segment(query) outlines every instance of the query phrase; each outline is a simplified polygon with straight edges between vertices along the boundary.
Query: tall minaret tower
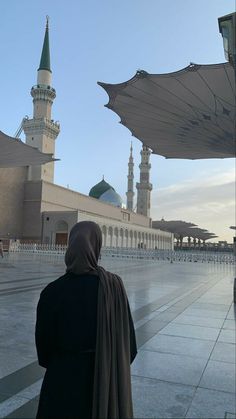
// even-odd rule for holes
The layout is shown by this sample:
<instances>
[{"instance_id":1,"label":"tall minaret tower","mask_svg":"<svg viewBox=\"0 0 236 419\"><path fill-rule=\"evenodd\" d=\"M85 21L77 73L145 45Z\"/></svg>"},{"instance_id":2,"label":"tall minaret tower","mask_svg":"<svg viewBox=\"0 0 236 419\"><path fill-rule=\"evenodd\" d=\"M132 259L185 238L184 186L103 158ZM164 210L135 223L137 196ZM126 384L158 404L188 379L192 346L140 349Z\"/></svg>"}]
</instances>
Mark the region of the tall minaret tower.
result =
<instances>
[{"instance_id":1,"label":"tall minaret tower","mask_svg":"<svg viewBox=\"0 0 236 419\"><path fill-rule=\"evenodd\" d=\"M51 85L51 76L52 74L50 66L49 34L48 16L47 18L46 29L40 63L37 76L37 84L31 88L31 95L33 98L33 119L28 119L24 118L22 126L26 136L26 144L38 148L41 152L55 154L55 141L60 131L60 126L51 119L51 108L56 95L56 91ZM54 162L51 162L44 165L38 166L30 166L28 173L28 180L42 180L50 182L54 182Z\"/></svg>"},{"instance_id":2,"label":"tall minaret tower","mask_svg":"<svg viewBox=\"0 0 236 419\"><path fill-rule=\"evenodd\" d=\"M140 171L140 182L136 184L137 190L137 213L150 217L150 197L152 188L152 184L149 182L150 178L150 171L151 165L149 161L151 152L149 148L143 145L141 152L141 164L139 165Z\"/></svg>"},{"instance_id":3,"label":"tall minaret tower","mask_svg":"<svg viewBox=\"0 0 236 419\"><path fill-rule=\"evenodd\" d=\"M133 187L134 175L133 170L134 166L133 159L132 151L133 151L132 147L132 143L131 142L130 153L130 154L128 166L128 177L127 175L128 181L128 186L126 194L127 198L127 209L131 211L133 211L133 200L134 194Z\"/></svg>"}]
</instances>

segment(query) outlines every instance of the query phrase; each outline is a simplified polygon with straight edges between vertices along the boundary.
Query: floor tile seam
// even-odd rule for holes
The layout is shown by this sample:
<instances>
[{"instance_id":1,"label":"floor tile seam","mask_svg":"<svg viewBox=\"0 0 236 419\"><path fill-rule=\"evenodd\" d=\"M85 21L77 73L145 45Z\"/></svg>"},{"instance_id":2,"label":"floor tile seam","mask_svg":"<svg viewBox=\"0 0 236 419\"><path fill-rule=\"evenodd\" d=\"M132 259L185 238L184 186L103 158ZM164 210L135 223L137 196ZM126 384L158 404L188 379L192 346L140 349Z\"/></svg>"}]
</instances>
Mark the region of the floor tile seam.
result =
<instances>
[{"instance_id":1,"label":"floor tile seam","mask_svg":"<svg viewBox=\"0 0 236 419\"><path fill-rule=\"evenodd\" d=\"M142 317L135 319L136 321L141 320L147 315L148 315L157 310L168 303L170 301L175 298L176 297L172 295L174 294L172 293L164 297L162 297L153 301L154 302L149 303L146 305L141 307L133 312L132 313L132 314L135 318L135 313L139 313L138 312L143 310L146 311L150 306L155 304L156 306L155 308L145 313L146 314ZM181 295L181 290L180 291L179 289L177 297L179 295ZM166 311L165 309L164 313ZM158 304L156 303L159 302ZM173 296L174 298L172 298ZM173 307L172 305L171 307ZM176 295L176 292L175 293Z\"/></svg>"},{"instance_id":2,"label":"floor tile seam","mask_svg":"<svg viewBox=\"0 0 236 419\"><path fill-rule=\"evenodd\" d=\"M213 361L219 363L228 364L232 365L236 367L235 361L231 361L233 362L229 361L221 360L210 358L209 362L210 361L211 362Z\"/></svg>"},{"instance_id":3,"label":"floor tile seam","mask_svg":"<svg viewBox=\"0 0 236 419\"><path fill-rule=\"evenodd\" d=\"M193 300L191 303L191 305L194 300L195 296L194 294L197 294L196 299L196 300L200 298L198 297L201 296L205 293L206 290L210 289L214 284L215 284L220 281L220 279L218 280L210 281L210 284L209 281L206 285L205 283L193 288L192 290L189 290L188 295L191 295ZM180 301L181 301L187 298L185 296L182 300L181 298ZM212 286L212 281L213 283L213 285ZM174 303L177 304L179 303Z\"/></svg>"},{"instance_id":4,"label":"floor tile seam","mask_svg":"<svg viewBox=\"0 0 236 419\"><path fill-rule=\"evenodd\" d=\"M17 378L17 379L22 380L22 375L24 378L24 375L28 376L29 372L30 374L32 373L31 369L34 369L39 367L38 360L36 359L32 362L31 362L23 367L22 367L7 375L6 375L0 379L0 385L5 382L5 385L8 385L8 383ZM42 374L43 375L45 371L41 370ZM28 386L33 384L34 383L30 383ZM40 379L38 377L36 381ZM0 392L1 394L1 389Z\"/></svg>"},{"instance_id":5,"label":"floor tile seam","mask_svg":"<svg viewBox=\"0 0 236 419\"><path fill-rule=\"evenodd\" d=\"M23 398L27 400L31 400L31 398L24 396L18 395L29 387L33 385L38 381L42 379L43 379L43 375L39 380L34 381L28 386L24 387L19 391L15 392L17 393L8 392L2 393L4 392L0 392L0 409L3 402L4 404L8 400L15 397L19 398Z\"/></svg>"},{"instance_id":6,"label":"floor tile seam","mask_svg":"<svg viewBox=\"0 0 236 419\"><path fill-rule=\"evenodd\" d=\"M22 392L20 390L20 392L14 394L8 393L6 393L0 392L0 395L7 396L9 396L3 399L5 400L1 401L0 402L0 410L2 405L2 404L6 402L10 399L14 398L18 398L25 399L27 401L31 400L31 398L29 397L24 396L20 395L18 395ZM22 391L23 391L28 388L26 386ZM33 382L32 384L34 384Z\"/></svg>"},{"instance_id":7,"label":"floor tile seam","mask_svg":"<svg viewBox=\"0 0 236 419\"><path fill-rule=\"evenodd\" d=\"M155 336L155 332L154 334L151 333L147 340L143 343L141 344L137 343L137 350L140 350L140 347L145 344L148 340Z\"/></svg>"},{"instance_id":8,"label":"floor tile seam","mask_svg":"<svg viewBox=\"0 0 236 419\"><path fill-rule=\"evenodd\" d=\"M215 280L212 282L213 281L206 283L208 284L202 284L198 287L197 288L196 290L195 288L191 294L196 294L196 300L200 298L198 297L201 296L207 291L220 281L220 278L219 280Z\"/></svg>"},{"instance_id":9,"label":"floor tile seam","mask_svg":"<svg viewBox=\"0 0 236 419\"><path fill-rule=\"evenodd\" d=\"M193 299L196 297L194 296L190 304L188 304L185 308L189 307L191 305L196 301L205 293L205 289L203 290L201 290L196 298L197 299ZM227 314L229 311L228 309ZM209 286L208 290L210 288ZM178 304L177 302L176 304Z\"/></svg>"},{"instance_id":10,"label":"floor tile seam","mask_svg":"<svg viewBox=\"0 0 236 419\"><path fill-rule=\"evenodd\" d=\"M143 309L147 307L157 306L157 308L155 308L151 311L154 311L159 308L166 304L166 303L170 301L180 294L180 291L178 291L178 295L175 291L175 293L170 293L166 295L156 299L149 303L141 307L139 308L141 309L137 309L137 311Z\"/></svg>"},{"instance_id":11,"label":"floor tile seam","mask_svg":"<svg viewBox=\"0 0 236 419\"><path fill-rule=\"evenodd\" d=\"M32 390L34 394L33 393L33 397L29 398L27 398L21 395L21 392L23 395L26 389L27 391L27 388L32 387L32 385L28 387L27 387L18 393L1 403L0 406L3 410L5 404L5 408L6 410L8 406L8 409L7 416L4 417L7 417L20 409L24 408L24 406L32 402L32 401L36 401L36 400L40 393L40 390ZM14 407L13 410L10 405L12 401L18 401L18 407ZM42 380L37 380L40 381ZM34 383L35 384L38 382Z\"/></svg>"},{"instance_id":12,"label":"floor tile seam","mask_svg":"<svg viewBox=\"0 0 236 419\"><path fill-rule=\"evenodd\" d=\"M205 329L203 328L207 329L206 328L218 330L222 330L222 328L220 327L209 326L199 325L194 325L190 324L188 325L187 323L187 325L180 323L174 322L174 327L177 323L177 325L182 326L191 326L191 329L192 327L194 331L194 328L202 328ZM213 339L208 339L211 340ZM194 317L193 315L192 317Z\"/></svg>"},{"instance_id":13,"label":"floor tile seam","mask_svg":"<svg viewBox=\"0 0 236 419\"><path fill-rule=\"evenodd\" d=\"M143 349L139 349L139 351L146 352L151 352L155 354L156 353L164 354L173 355L177 357L187 359L185 358L194 359L206 360L206 363L208 358L199 357L197 356L193 356L186 354L180 354L165 352L160 352L150 349L149 350Z\"/></svg>"},{"instance_id":14,"label":"floor tile seam","mask_svg":"<svg viewBox=\"0 0 236 419\"><path fill-rule=\"evenodd\" d=\"M187 336L177 335L173 335L165 333L162 333L159 335L164 336L168 336L176 338L186 339L190 339L198 341L211 342L215 342L215 339L207 339Z\"/></svg>"},{"instance_id":15,"label":"floor tile seam","mask_svg":"<svg viewBox=\"0 0 236 419\"><path fill-rule=\"evenodd\" d=\"M56 275L48 275L39 277L31 278L27 278L23 279L23 278L16 280L4 281L0 281L0 287L3 284L7 284L23 282L29 281L40 280L50 278L50 279L54 277L56 278Z\"/></svg>"},{"instance_id":16,"label":"floor tile seam","mask_svg":"<svg viewBox=\"0 0 236 419\"><path fill-rule=\"evenodd\" d=\"M235 391L231 391L233 392L229 391L221 390L216 388L208 387L198 385L197 388L197 389L201 389L214 391L230 395L235 395Z\"/></svg>"},{"instance_id":17,"label":"floor tile seam","mask_svg":"<svg viewBox=\"0 0 236 419\"><path fill-rule=\"evenodd\" d=\"M154 378L149 376L143 375L131 374L131 377L143 378L151 380L154 380L159 382L166 383L174 385L179 385L194 388L196 388L196 385L184 383L179 381L170 381L162 379Z\"/></svg>"},{"instance_id":18,"label":"floor tile seam","mask_svg":"<svg viewBox=\"0 0 236 419\"><path fill-rule=\"evenodd\" d=\"M192 398L186 411L184 417L185 418L187 417L188 413L192 406L194 401L194 399L196 395L198 388L197 386L194 386L194 392L192 396Z\"/></svg>"},{"instance_id":19,"label":"floor tile seam","mask_svg":"<svg viewBox=\"0 0 236 419\"><path fill-rule=\"evenodd\" d=\"M22 398L28 401L32 400L32 399L23 395L20 394L23 393L28 389L43 379L44 375L44 372L41 377L36 379L36 380L29 383L24 387L20 388L20 390L16 392L12 393L13 392L2 392L0 389L0 409L2 405L2 404L8 401L9 399L14 398ZM36 397L38 396L39 392L38 392Z\"/></svg>"},{"instance_id":20,"label":"floor tile seam","mask_svg":"<svg viewBox=\"0 0 236 419\"><path fill-rule=\"evenodd\" d=\"M173 312L171 311L168 312L168 309L164 311L159 313L158 315L153 318L149 320L148 320L136 329L134 330L142 332L142 330L139 330L142 328L150 322L151 323L154 319L158 320L158 316L159 317L163 314L167 312L167 314L168 314ZM157 333L165 327L169 325L174 320L179 316L179 313L176 313L176 315L173 315L173 318L168 320L162 320L160 317L159 321L167 324L163 325L164 326L156 331ZM180 324L176 322L175 324ZM201 327L205 327L203 326L198 326ZM217 327L216 329L218 329ZM190 304L191 306L191 303Z\"/></svg>"},{"instance_id":21,"label":"floor tile seam","mask_svg":"<svg viewBox=\"0 0 236 419\"><path fill-rule=\"evenodd\" d=\"M157 314L150 319L145 319L146 316L143 317L143 318L135 322L134 321L134 325L143 320L145 320L143 324L140 326L138 326L136 330L138 330L138 328L143 326L147 324L149 322L156 320L158 320L158 319L162 314L166 312L166 310L159 312L157 310ZM156 311L155 309L152 313L151 311L149 315L146 315L148 316ZM165 322L167 320L161 320L161 319L159 320ZM178 313L177 316L179 315ZM170 321L172 321L171 319Z\"/></svg>"},{"instance_id":22,"label":"floor tile seam","mask_svg":"<svg viewBox=\"0 0 236 419\"><path fill-rule=\"evenodd\" d=\"M219 336L222 329L220 328L219 332L211 351L210 352L208 359L204 368L202 372L201 376L199 380L198 385L199 386L203 376L207 368L209 363L211 360L211 356L215 348L218 341Z\"/></svg>"},{"instance_id":23,"label":"floor tile seam","mask_svg":"<svg viewBox=\"0 0 236 419\"><path fill-rule=\"evenodd\" d=\"M175 298L179 300L170 305L173 306L177 304L181 301L185 299L190 295L191 295L195 292L198 291L199 286L192 288L185 292L186 293L184 293L180 295L182 296L178 297Z\"/></svg>"},{"instance_id":24,"label":"floor tile seam","mask_svg":"<svg viewBox=\"0 0 236 419\"><path fill-rule=\"evenodd\" d=\"M22 289L10 292L0 293L0 298L5 296L14 295L18 294L18 293L34 291L38 290L42 290L42 285L40 286L36 286L32 288ZM48 285L46 284L48 283L44 284L44 285Z\"/></svg>"},{"instance_id":25,"label":"floor tile seam","mask_svg":"<svg viewBox=\"0 0 236 419\"><path fill-rule=\"evenodd\" d=\"M170 306L170 307L163 311L157 314L157 316L156 316L152 319L149 320L139 327L141 327L143 326L152 320L159 317L160 315L164 313L169 313L167 312L171 313L172 312L171 309L172 308L176 305L174 304ZM193 301L195 301L196 300L192 300L190 303L183 308L185 309L192 305ZM172 322L177 316L178 318L179 312L173 319L168 322L168 324ZM144 317L138 320L138 321L144 319L145 315ZM150 315L153 311L157 311L155 310L154 310L149 313ZM199 298L198 296L197 299ZM165 305L164 303L163 305Z\"/></svg>"},{"instance_id":26,"label":"floor tile seam","mask_svg":"<svg viewBox=\"0 0 236 419\"><path fill-rule=\"evenodd\" d=\"M129 268L133 269L133 268L135 269L140 268L144 267L142 268L147 268L147 264L145 263L140 263L140 265L139 263L137 267L137 264L134 264L129 267L129 265L121 267L118 267L119 270L130 270ZM149 270L151 268L151 266L149 266ZM156 267L157 266L152 266L152 267ZM111 266L112 268L112 263Z\"/></svg>"},{"instance_id":27,"label":"floor tile seam","mask_svg":"<svg viewBox=\"0 0 236 419\"><path fill-rule=\"evenodd\" d=\"M213 303L206 303L198 302L200 303L196 303L198 304L202 306L202 305L207 306L207 305L210 306L208 305L212 306L223 306L228 308L221 309L221 308L217 311L228 311L229 304ZM214 307L213 308L214 311ZM231 302L230 303L231 305Z\"/></svg>"},{"instance_id":28,"label":"floor tile seam","mask_svg":"<svg viewBox=\"0 0 236 419\"><path fill-rule=\"evenodd\" d=\"M199 317L203 319L206 317L204 315L194 314L187 312L189 313L184 313L185 309L184 309L182 313L183 313L183 315L193 318L191 317ZM225 319L225 317L221 317L223 316L219 317L208 317L212 319L220 320L224 321Z\"/></svg>"},{"instance_id":29,"label":"floor tile seam","mask_svg":"<svg viewBox=\"0 0 236 419\"><path fill-rule=\"evenodd\" d=\"M175 355L182 356L185 358L187 357L189 358L196 359L207 359L206 357L193 355L183 354L177 353L166 351L157 350L153 349L145 348L142 349L142 346L139 350L140 353L140 351L147 352L153 352L161 354Z\"/></svg>"},{"instance_id":30,"label":"floor tile seam","mask_svg":"<svg viewBox=\"0 0 236 419\"><path fill-rule=\"evenodd\" d=\"M2 411L5 410L4 415L3 417L0 410L0 418L4 419L9 417L10 416L20 408L24 406L25 406L26 403L28 403L28 400L25 404L23 398L22 398L17 401L15 398L15 400L16 404L13 409L9 406L9 402L11 403L10 399L6 401L2 402L6 405L0 406ZM16 416L14 419L18 419Z\"/></svg>"},{"instance_id":31,"label":"floor tile seam","mask_svg":"<svg viewBox=\"0 0 236 419\"><path fill-rule=\"evenodd\" d=\"M176 382L160 379L152 377L140 375L134 374L131 373L131 377L138 378L144 378L155 382L166 383L170 384L171 385L176 385L188 387L192 388L196 388L197 390L197 386L190 384L188 384L180 382Z\"/></svg>"},{"instance_id":32,"label":"floor tile seam","mask_svg":"<svg viewBox=\"0 0 236 419\"><path fill-rule=\"evenodd\" d=\"M228 329L223 329L223 326L225 322L230 311L233 304L234 303L232 303L229 308L224 319L224 321L220 329L220 331L216 340L215 346L216 344L216 343L220 342L224 342L225 341L220 341L219 339L220 335L223 330L227 330ZM230 343L232 342L227 342ZM225 343L227 343L226 341Z\"/></svg>"},{"instance_id":33,"label":"floor tile seam","mask_svg":"<svg viewBox=\"0 0 236 419\"><path fill-rule=\"evenodd\" d=\"M10 287L2 289L0 289L0 295L5 292L12 291L24 290L29 288L33 288L34 287L44 285L49 283L47 282L42 282L44 283L30 284L29 284L17 287Z\"/></svg>"},{"instance_id":34,"label":"floor tile seam","mask_svg":"<svg viewBox=\"0 0 236 419\"><path fill-rule=\"evenodd\" d=\"M210 328L214 329L218 329L218 327L210 326L196 325L197 324L187 323L180 323L177 321L173 323L175 324L185 326L193 326L202 327L207 328L205 327L212 329ZM223 329L226 330L233 330L231 329ZM194 317L196 316L191 316Z\"/></svg>"},{"instance_id":35,"label":"floor tile seam","mask_svg":"<svg viewBox=\"0 0 236 419\"><path fill-rule=\"evenodd\" d=\"M165 315L167 311L171 307L169 307L164 310L157 309L157 310L152 311L148 314L146 315L141 319L135 322L137 323L141 321L144 321L145 323L149 321L153 321L158 319L159 318L165 317ZM174 317L175 313L175 312L172 311L168 311L168 315L172 314Z\"/></svg>"},{"instance_id":36,"label":"floor tile seam","mask_svg":"<svg viewBox=\"0 0 236 419\"><path fill-rule=\"evenodd\" d=\"M150 332L143 330L142 331L143 326L144 326L149 322L142 324L144 325L139 326L135 331L135 332L140 333L153 333L152 337L153 336L156 335L161 330L169 324L166 320L166 322L163 321L163 326L162 324L160 328L157 327L154 332ZM150 339L149 337L148 340Z\"/></svg>"}]
</instances>

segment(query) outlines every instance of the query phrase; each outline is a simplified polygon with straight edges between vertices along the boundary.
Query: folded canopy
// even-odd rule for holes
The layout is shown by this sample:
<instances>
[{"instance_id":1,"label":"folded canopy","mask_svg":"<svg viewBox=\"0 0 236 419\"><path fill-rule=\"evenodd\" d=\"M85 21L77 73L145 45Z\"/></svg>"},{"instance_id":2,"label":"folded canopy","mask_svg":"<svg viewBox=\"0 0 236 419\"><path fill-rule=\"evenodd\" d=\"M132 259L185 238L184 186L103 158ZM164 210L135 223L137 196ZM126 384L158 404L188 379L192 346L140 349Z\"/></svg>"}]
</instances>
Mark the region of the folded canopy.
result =
<instances>
[{"instance_id":1,"label":"folded canopy","mask_svg":"<svg viewBox=\"0 0 236 419\"><path fill-rule=\"evenodd\" d=\"M109 96L107 107L117 113L121 119L121 123L129 129L134 136L140 140L156 154L171 158L194 159L235 157L235 75L234 68L228 63L204 65L191 64L187 67L179 71L166 74L149 74L142 70L138 71L134 77L127 82L116 84L97 83L105 89Z\"/></svg>"},{"instance_id":2,"label":"folded canopy","mask_svg":"<svg viewBox=\"0 0 236 419\"><path fill-rule=\"evenodd\" d=\"M0 131L0 167L13 167L26 166L39 165L47 163L56 160L52 158L52 154L46 154L41 152L37 149L25 144L19 139L11 137L7 135Z\"/></svg>"}]
</instances>

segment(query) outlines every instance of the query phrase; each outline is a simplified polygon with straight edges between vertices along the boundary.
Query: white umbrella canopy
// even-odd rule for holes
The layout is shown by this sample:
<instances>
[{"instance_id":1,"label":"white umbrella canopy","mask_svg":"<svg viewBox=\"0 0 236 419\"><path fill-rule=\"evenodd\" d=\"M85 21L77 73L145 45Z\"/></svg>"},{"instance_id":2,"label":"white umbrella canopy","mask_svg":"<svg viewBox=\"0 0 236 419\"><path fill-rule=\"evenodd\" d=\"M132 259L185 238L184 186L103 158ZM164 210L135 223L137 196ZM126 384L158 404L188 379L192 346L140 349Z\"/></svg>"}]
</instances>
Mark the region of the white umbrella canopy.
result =
<instances>
[{"instance_id":1,"label":"white umbrella canopy","mask_svg":"<svg viewBox=\"0 0 236 419\"><path fill-rule=\"evenodd\" d=\"M165 231L171 232L173 233L180 234L187 229L191 228L192 227L196 227L196 224L179 220L173 220L167 221L163 219L162 220L158 220L152 221L152 227L158 229Z\"/></svg>"},{"instance_id":2,"label":"white umbrella canopy","mask_svg":"<svg viewBox=\"0 0 236 419\"><path fill-rule=\"evenodd\" d=\"M199 228L196 224L179 220L173 220L167 221L163 219L161 220L152 221L152 227L158 229L171 232L175 235L176 238L184 237L188 237L197 238L205 240L210 239L208 238L219 237L212 233L209 232L205 229Z\"/></svg>"},{"instance_id":3,"label":"white umbrella canopy","mask_svg":"<svg viewBox=\"0 0 236 419\"><path fill-rule=\"evenodd\" d=\"M121 119L120 123L127 127L135 137L142 141L144 145L150 148L154 153L170 158L193 159L216 158L228 158L235 157L235 72L233 67L228 63L203 65L191 64L180 71L164 74L149 74L142 70L138 71L134 77L126 82L118 84L109 84L98 82L109 95L109 102L105 106L117 113Z\"/></svg>"},{"instance_id":4,"label":"white umbrella canopy","mask_svg":"<svg viewBox=\"0 0 236 419\"><path fill-rule=\"evenodd\" d=\"M20 139L11 137L7 135L0 131L0 168L15 167L26 166L41 165L53 161L58 160L53 158L53 155L40 152L39 150L23 143Z\"/></svg>"}]
</instances>

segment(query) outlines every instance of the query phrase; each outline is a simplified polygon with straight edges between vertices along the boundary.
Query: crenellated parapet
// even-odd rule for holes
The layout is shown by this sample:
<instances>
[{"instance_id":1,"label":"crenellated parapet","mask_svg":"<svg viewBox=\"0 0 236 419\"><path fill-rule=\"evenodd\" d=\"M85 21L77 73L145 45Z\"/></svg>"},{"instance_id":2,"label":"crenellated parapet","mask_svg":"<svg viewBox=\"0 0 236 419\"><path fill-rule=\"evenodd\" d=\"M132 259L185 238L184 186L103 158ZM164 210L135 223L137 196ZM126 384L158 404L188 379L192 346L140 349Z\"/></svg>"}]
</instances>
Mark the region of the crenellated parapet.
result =
<instances>
[{"instance_id":1,"label":"crenellated parapet","mask_svg":"<svg viewBox=\"0 0 236 419\"><path fill-rule=\"evenodd\" d=\"M60 124L57 122L55 122L44 117L40 118L24 119L23 123L22 125L26 136L28 136L38 134L46 135L51 138L55 140L57 137L60 131Z\"/></svg>"}]
</instances>

